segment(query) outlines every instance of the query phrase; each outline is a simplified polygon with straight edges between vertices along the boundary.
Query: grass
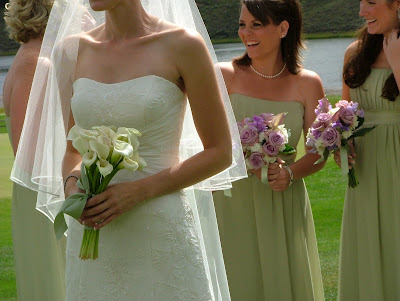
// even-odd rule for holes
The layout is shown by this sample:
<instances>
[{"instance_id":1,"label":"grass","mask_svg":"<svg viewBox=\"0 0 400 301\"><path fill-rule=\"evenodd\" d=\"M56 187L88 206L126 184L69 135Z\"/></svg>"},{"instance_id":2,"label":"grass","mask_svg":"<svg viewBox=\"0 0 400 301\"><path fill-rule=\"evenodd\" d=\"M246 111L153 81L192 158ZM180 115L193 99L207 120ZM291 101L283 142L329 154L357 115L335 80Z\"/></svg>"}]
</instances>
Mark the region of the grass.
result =
<instances>
[{"instance_id":1,"label":"grass","mask_svg":"<svg viewBox=\"0 0 400 301\"><path fill-rule=\"evenodd\" d=\"M340 171L331 159L329 159L323 170L306 178L305 180L312 206L315 224L325 292L325 297L327 301L336 301L339 252L340 231L344 194L346 186L346 181L341 176ZM0 244L0 292L0 300L16 300L16 290L11 232L11 194L12 186L11 182L8 178L12 167L13 157L7 134L0 134ZM332 104L339 100L339 96L327 95ZM304 154L304 145L300 143L298 149L299 157Z\"/></svg>"},{"instance_id":2,"label":"grass","mask_svg":"<svg viewBox=\"0 0 400 301\"><path fill-rule=\"evenodd\" d=\"M355 35L355 31L350 32L327 33L314 33L304 34L303 38L306 40L320 39L341 38L353 38ZM240 38L238 37L236 38L228 38L212 39L212 43L214 44L231 43L240 43L242 42Z\"/></svg>"}]
</instances>

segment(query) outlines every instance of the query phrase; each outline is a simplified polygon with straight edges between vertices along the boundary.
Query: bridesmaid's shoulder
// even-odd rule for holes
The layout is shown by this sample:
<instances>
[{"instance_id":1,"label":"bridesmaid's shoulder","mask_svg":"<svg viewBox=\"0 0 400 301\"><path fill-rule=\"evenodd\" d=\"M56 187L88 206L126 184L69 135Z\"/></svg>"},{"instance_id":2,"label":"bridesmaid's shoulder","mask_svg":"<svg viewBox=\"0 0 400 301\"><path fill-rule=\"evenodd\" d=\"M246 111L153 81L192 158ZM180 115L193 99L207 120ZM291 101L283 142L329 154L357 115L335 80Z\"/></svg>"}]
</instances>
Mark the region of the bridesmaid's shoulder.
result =
<instances>
[{"instance_id":1,"label":"bridesmaid's shoulder","mask_svg":"<svg viewBox=\"0 0 400 301\"><path fill-rule=\"evenodd\" d=\"M297 89L298 87L298 92L303 103L305 107L310 106L310 108L314 108L317 100L323 98L324 92L323 85L321 79L317 73L313 71L305 69L301 69L297 75L296 81L298 84Z\"/></svg>"},{"instance_id":2,"label":"bridesmaid's shoulder","mask_svg":"<svg viewBox=\"0 0 400 301\"><path fill-rule=\"evenodd\" d=\"M236 70L238 67L232 62L221 62L216 65L221 69L222 75L224 78L225 83L229 92L229 87L230 87L232 82L235 75Z\"/></svg>"},{"instance_id":3,"label":"bridesmaid's shoulder","mask_svg":"<svg viewBox=\"0 0 400 301\"><path fill-rule=\"evenodd\" d=\"M344 57L344 60L347 61L356 51L360 42L361 41L355 41L351 43L346 49Z\"/></svg>"},{"instance_id":4,"label":"bridesmaid's shoulder","mask_svg":"<svg viewBox=\"0 0 400 301\"><path fill-rule=\"evenodd\" d=\"M303 88L311 88L315 87L318 88L322 87L322 82L320 76L315 72L311 70L305 69L301 69L297 75L296 76L296 80L300 83Z\"/></svg>"}]
</instances>

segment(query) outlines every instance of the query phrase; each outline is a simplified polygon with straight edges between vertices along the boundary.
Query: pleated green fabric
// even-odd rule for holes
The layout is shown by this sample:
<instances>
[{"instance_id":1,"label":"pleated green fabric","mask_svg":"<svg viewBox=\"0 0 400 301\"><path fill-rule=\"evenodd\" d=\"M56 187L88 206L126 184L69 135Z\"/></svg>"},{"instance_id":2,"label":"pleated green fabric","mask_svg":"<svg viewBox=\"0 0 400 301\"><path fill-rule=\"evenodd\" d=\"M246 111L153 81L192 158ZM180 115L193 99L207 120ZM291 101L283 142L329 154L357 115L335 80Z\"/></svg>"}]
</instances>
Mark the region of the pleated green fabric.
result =
<instances>
[{"instance_id":1,"label":"pleated green fabric","mask_svg":"<svg viewBox=\"0 0 400 301\"><path fill-rule=\"evenodd\" d=\"M392 71L388 69L372 69L371 73L362 87L350 90L352 100L358 102L365 112L366 125L376 125L375 129L363 137L355 138L355 150L357 155L355 168L360 184L355 188L348 188L346 192L341 238L339 285L338 301L361 301L400 300L400 96L393 102L381 97L383 85Z\"/></svg>"},{"instance_id":2,"label":"pleated green fabric","mask_svg":"<svg viewBox=\"0 0 400 301\"><path fill-rule=\"evenodd\" d=\"M227 197L221 192L214 193L214 200L224 257L232 301L254 300L261 301L303 301L324 300L323 286L312 213L308 196L303 180L295 180L291 186L283 192L273 192L269 186L264 184L255 175L250 177L233 183L232 197ZM234 94L231 98L233 110L238 121L256 114L288 112L284 123L291 132L289 143L293 148L297 146L303 127L304 108L300 102L280 102L270 101ZM289 164L293 162L294 158L285 158Z\"/></svg>"},{"instance_id":3,"label":"pleated green fabric","mask_svg":"<svg viewBox=\"0 0 400 301\"><path fill-rule=\"evenodd\" d=\"M65 300L65 253L66 241L65 236L57 242L55 235L52 222L43 214L35 209L36 203L37 193L15 183L13 185L11 214L12 232L15 266L18 301L41 301L48 300L61 301ZM10 120L6 117L6 123L9 136L11 142L10 125Z\"/></svg>"}]
</instances>

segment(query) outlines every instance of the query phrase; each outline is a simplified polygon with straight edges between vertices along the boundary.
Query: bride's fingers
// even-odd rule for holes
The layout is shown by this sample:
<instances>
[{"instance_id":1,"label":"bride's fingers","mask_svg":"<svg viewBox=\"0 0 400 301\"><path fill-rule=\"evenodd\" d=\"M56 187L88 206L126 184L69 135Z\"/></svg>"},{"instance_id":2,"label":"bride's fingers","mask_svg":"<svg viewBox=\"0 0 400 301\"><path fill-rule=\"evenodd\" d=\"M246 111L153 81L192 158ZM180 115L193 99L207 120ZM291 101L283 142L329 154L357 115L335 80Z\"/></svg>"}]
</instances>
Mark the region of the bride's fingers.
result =
<instances>
[{"instance_id":1,"label":"bride's fingers","mask_svg":"<svg viewBox=\"0 0 400 301\"><path fill-rule=\"evenodd\" d=\"M95 216L84 219L83 220L84 224L88 226L94 227L98 228L96 227L105 220L112 215L114 215L114 212L110 209L108 209Z\"/></svg>"},{"instance_id":2,"label":"bride's fingers","mask_svg":"<svg viewBox=\"0 0 400 301\"><path fill-rule=\"evenodd\" d=\"M106 219L94 226L95 229L97 230L103 227L108 224L118 216L115 214L111 214L113 215L108 216Z\"/></svg>"},{"instance_id":3,"label":"bride's fingers","mask_svg":"<svg viewBox=\"0 0 400 301\"><path fill-rule=\"evenodd\" d=\"M86 206L82 214L82 218L84 219L89 217L94 216L104 211L110 207L110 205L107 201L103 201L103 202L95 206L87 207Z\"/></svg>"},{"instance_id":4,"label":"bride's fingers","mask_svg":"<svg viewBox=\"0 0 400 301\"><path fill-rule=\"evenodd\" d=\"M85 208L87 208L95 206L105 201L108 197L107 190L106 191L90 198L87 202Z\"/></svg>"}]
</instances>

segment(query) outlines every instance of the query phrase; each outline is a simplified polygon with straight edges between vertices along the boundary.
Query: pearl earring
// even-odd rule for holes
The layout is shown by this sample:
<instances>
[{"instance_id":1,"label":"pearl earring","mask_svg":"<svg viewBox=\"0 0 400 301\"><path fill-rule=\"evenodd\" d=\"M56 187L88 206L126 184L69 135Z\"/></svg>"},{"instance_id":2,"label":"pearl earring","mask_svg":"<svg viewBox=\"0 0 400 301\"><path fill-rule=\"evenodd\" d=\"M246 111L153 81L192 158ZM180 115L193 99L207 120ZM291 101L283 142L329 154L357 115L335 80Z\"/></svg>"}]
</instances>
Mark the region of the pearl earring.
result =
<instances>
[{"instance_id":1,"label":"pearl earring","mask_svg":"<svg viewBox=\"0 0 400 301\"><path fill-rule=\"evenodd\" d=\"M284 33L284 35L283 33L281 37L284 38L286 37L286 33Z\"/></svg>"},{"instance_id":2,"label":"pearl earring","mask_svg":"<svg viewBox=\"0 0 400 301\"><path fill-rule=\"evenodd\" d=\"M399 6L397 11L399 22L400 20L400 8Z\"/></svg>"}]
</instances>

